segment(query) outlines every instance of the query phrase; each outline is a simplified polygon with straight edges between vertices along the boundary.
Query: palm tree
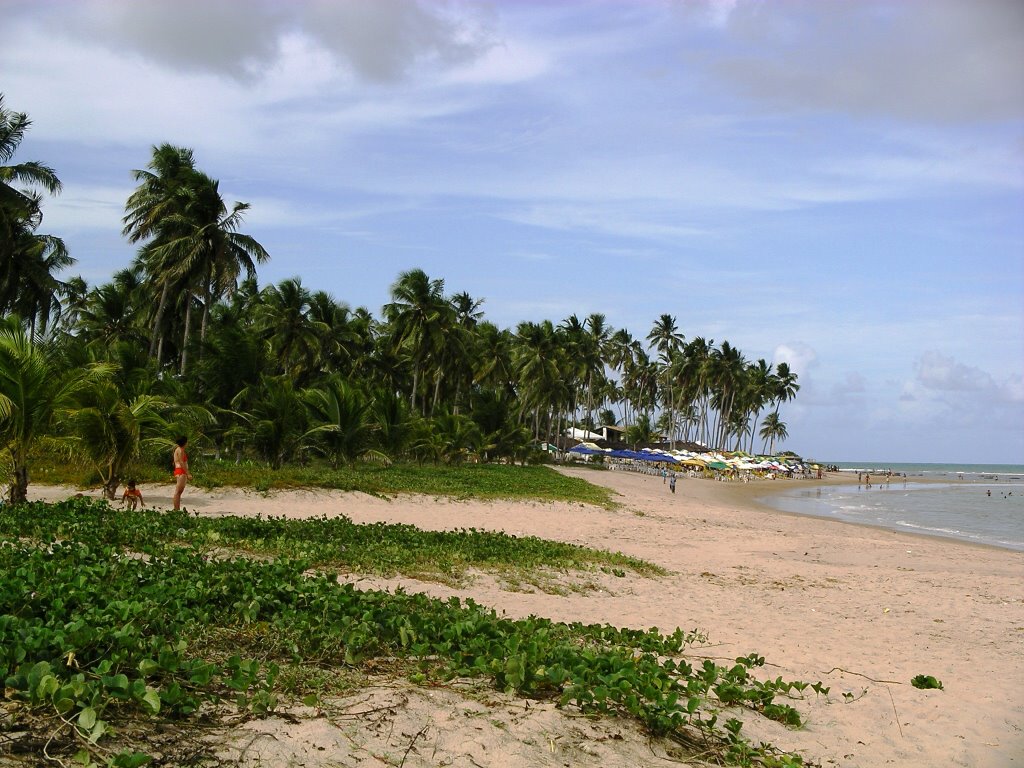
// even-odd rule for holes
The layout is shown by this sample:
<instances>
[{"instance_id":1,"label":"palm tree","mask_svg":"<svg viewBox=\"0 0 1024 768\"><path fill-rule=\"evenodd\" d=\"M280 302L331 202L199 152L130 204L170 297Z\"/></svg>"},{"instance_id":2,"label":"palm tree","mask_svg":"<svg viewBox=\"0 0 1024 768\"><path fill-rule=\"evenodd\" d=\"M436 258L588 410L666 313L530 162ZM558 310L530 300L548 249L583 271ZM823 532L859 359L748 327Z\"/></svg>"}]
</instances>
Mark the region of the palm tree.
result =
<instances>
[{"instance_id":1,"label":"palm tree","mask_svg":"<svg viewBox=\"0 0 1024 768\"><path fill-rule=\"evenodd\" d=\"M627 428L625 434L625 440L632 446L634 450L641 446L648 445L653 442L656 435L654 427L649 416L645 414L637 419L635 423Z\"/></svg>"},{"instance_id":2,"label":"palm tree","mask_svg":"<svg viewBox=\"0 0 1024 768\"><path fill-rule=\"evenodd\" d=\"M169 213L161 222L165 235L164 240L150 250L150 258L162 265L167 265L172 275L183 279L186 294L198 287L203 308L200 330L200 341L205 339L210 310L213 300L232 293L238 286L243 271L247 279L255 279L256 263L265 263L270 255L252 236L237 232L250 205L236 202L229 213L219 190L219 182L200 172L194 172L180 194L183 209ZM190 322L186 319L183 339L181 373L186 373Z\"/></svg>"},{"instance_id":3,"label":"palm tree","mask_svg":"<svg viewBox=\"0 0 1024 768\"><path fill-rule=\"evenodd\" d=\"M473 356L475 366L474 383L487 387L503 390L508 393L514 393L514 377L512 366L512 357L513 335L506 329L500 329L493 323L485 321L477 326L474 342L477 350Z\"/></svg>"},{"instance_id":4,"label":"palm tree","mask_svg":"<svg viewBox=\"0 0 1024 768\"><path fill-rule=\"evenodd\" d=\"M169 448L167 425L162 415L168 408L167 403L154 395L139 395L127 401L114 381L106 380L92 383L81 391L72 407L62 414L63 429L68 433L64 440L74 454L81 456L95 468L100 477L106 499L116 499L116 491L129 466L146 452Z\"/></svg>"},{"instance_id":5,"label":"palm tree","mask_svg":"<svg viewBox=\"0 0 1024 768\"><path fill-rule=\"evenodd\" d=\"M756 363L748 365L746 389L744 399L747 404L747 410L753 418L753 422L750 432L750 452L754 451L754 437L758 430L758 420L763 409L772 400L775 377L772 371L772 366L763 359L759 359Z\"/></svg>"},{"instance_id":6,"label":"palm tree","mask_svg":"<svg viewBox=\"0 0 1024 768\"><path fill-rule=\"evenodd\" d=\"M13 158L32 123L26 114L12 111L4 107L3 94L0 94L0 261L13 257L9 247L14 241L15 230L24 225L34 231L41 221L41 215L39 189L51 194L58 194L61 190L61 183L53 169L36 161L29 161L6 166ZM13 185L26 185L19 189Z\"/></svg>"},{"instance_id":7,"label":"palm tree","mask_svg":"<svg viewBox=\"0 0 1024 768\"><path fill-rule=\"evenodd\" d=\"M80 339L89 345L97 346L104 349L122 341L145 342L145 329L139 325L137 297L132 295L131 289L116 281L98 287L89 293L84 307L81 311L78 329Z\"/></svg>"},{"instance_id":8,"label":"palm tree","mask_svg":"<svg viewBox=\"0 0 1024 768\"><path fill-rule=\"evenodd\" d=\"M380 451L376 450L375 427L371 418L372 401L354 386L339 378L332 378L320 388L308 390L305 399L315 425L306 433L327 457L332 467L337 468L341 463L352 464L365 456L372 455L382 459L386 458Z\"/></svg>"},{"instance_id":9,"label":"palm tree","mask_svg":"<svg viewBox=\"0 0 1024 768\"><path fill-rule=\"evenodd\" d=\"M38 438L48 433L60 415L73 407L76 397L85 387L110 373L109 367L98 366L67 368L62 365L52 344L34 342L25 332L17 318L13 316L0 321L0 447L9 453L12 464L12 476L8 499L11 504L26 502L29 479L29 453Z\"/></svg>"},{"instance_id":10,"label":"palm tree","mask_svg":"<svg viewBox=\"0 0 1024 768\"><path fill-rule=\"evenodd\" d=\"M632 416L629 410L629 401L626 396L625 381L627 377L627 372L633 365L636 347L636 343L629 331L623 327L611 334L604 352L607 364L619 372L619 381L623 382L620 390L618 385L611 390L617 393L614 401L621 403L623 407L622 420L624 426L630 422Z\"/></svg>"},{"instance_id":11,"label":"palm tree","mask_svg":"<svg viewBox=\"0 0 1024 768\"><path fill-rule=\"evenodd\" d=\"M160 289L153 320L149 354L161 364L162 344L165 333L163 320L170 294L182 281L179 266L172 261L162 261L155 249L178 234L170 231L168 222L183 212L187 203L189 187L196 172L194 156L191 150L165 143L152 148L152 156L146 170L138 169L132 174L139 185L127 200L122 233L132 243L149 241L139 252L138 261L145 269L155 287Z\"/></svg>"},{"instance_id":12,"label":"palm tree","mask_svg":"<svg viewBox=\"0 0 1024 768\"><path fill-rule=\"evenodd\" d=\"M785 440L788 436L788 431L786 425L780 421L777 412L767 414L760 430L760 436L764 439L766 448L770 438L771 444L768 453L774 456L776 439Z\"/></svg>"},{"instance_id":13,"label":"palm tree","mask_svg":"<svg viewBox=\"0 0 1024 768\"><path fill-rule=\"evenodd\" d=\"M782 362L776 368L774 395L774 400L776 404L775 413L778 417L779 407L782 402L787 402L794 399L801 386L797 383L797 374L791 371L788 363Z\"/></svg>"},{"instance_id":14,"label":"palm tree","mask_svg":"<svg viewBox=\"0 0 1024 768\"><path fill-rule=\"evenodd\" d=\"M479 349L477 342L479 324L484 314L480 307L484 304L484 299L475 299L467 292L463 291L452 296L450 302L454 314L451 319L452 327L448 332L454 337L448 341L451 356L448 367L450 380L454 380L455 388L453 403L453 412L458 413L469 393L478 367L476 359Z\"/></svg>"},{"instance_id":15,"label":"palm tree","mask_svg":"<svg viewBox=\"0 0 1024 768\"><path fill-rule=\"evenodd\" d=\"M561 323L558 330L563 342L562 346L565 359L565 365L562 370L563 379L569 391L569 412L575 417L584 392L587 379L588 365L592 345L590 337L584 324L577 315L573 314Z\"/></svg>"},{"instance_id":16,"label":"palm tree","mask_svg":"<svg viewBox=\"0 0 1024 768\"><path fill-rule=\"evenodd\" d=\"M600 313L591 313L584 322L588 335L581 355L584 363L587 395L587 418L592 421L595 407L594 394L595 390L600 388L606 380L605 371L607 349L612 330L607 324L605 316Z\"/></svg>"},{"instance_id":17,"label":"palm tree","mask_svg":"<svg viewBox=\"0 0 1024 768\"><path fill-rule=\"evenodd\" d=\"M396 348L404 349L408 354L412 366L413 378L410 396L410 406L414 411L420 385L427 377L429 365L440 344L441 327L445 327L445 317L453 311L451 305L444 297L444 279L431 280L421 268L401 273L391 288L392 301L383 308L385 319L391 327L391 339ZM421 412L425 412L425 395L421 401Z\"/></svg>"},{"instance_id":18,"label":"palm tree","mask_svg":"<svg viewBox=\"0 0 1024 768\"><path fill-rule=\"evenodd\" d=\"M725 446L731 417L737 395L742 391L745 363L742 352L725 340L719 349L712 353L711 384L714 389L713 401L718 411L718 426L715 445L720 448Z\"/></svg>"},{"instance_id":19,"label":"palm tree","mask_svg":"<svg viewBox=\"0 0 1024 768\"><path fill-rule=\"evenodd\" d=\"M233 405L245 423L244 427L236 428L230 436L238 440L247 440L272 469L279 469L283 464L299 455L308 433L308 412L303 391L295 388L291 379L287 376L263 376L234 398ZM245 412L240 411L243 404L249 404Z\"/></svg>"},{"instance_id":20,"label":"palm tree","mask_svg":"<svg viewBox=\"0 0 1024 768\"><path fill-rule=\"evenodd\" d=\"M376 431L379 449L390 459L396 459L405 452L413 438L413 420L406 399L391 389L382 388L375 391L370 399L372 417Z\"/></svg>"},{"instance_id":21,"label":"palm tree","mask_svg":"<svg viewBox=\"0 0 1024 768\"><path fill-rule=\"evenodd\" d=\"M37 232L42 220L42 192L57 194L61 191L61 183L54 170L36 160L9 165L32 123L26 114L6 109L0 93L0 314L13 312L21 316L29 325L33 334L37 328L44 334L49 320L59 314L59 300L66 292L66 285L56 278L54 274L73 264L62 239Z\"/></svg>"},{"instance_id":22,"label":"palm tree","mask_svg":"<svg viewBox=\"0 0 1024 768\"><path fill-rule=\"evenodd\" d=\"M161 292L154 318L150 353L159 359L164 332L163 318L172 289L181 292L185 310L180 370L185 373L187 366L193 292L198 292L203 306L200 339L204 340L212 301L234 291L243 272L250 280L255 274L255 265L269 260L269 254L254 238L238 232L249 204L236 202L229 212L219 190L219 182L196 169L193 151L167 144L155 147L147 170L135 170L134 175L139 185L127 201L123 232L131 242L148 241L137 257Z\"/></svg>"},{"instance_id":23,"label":"palm tree","mask_svg":"<svg viewBox=\"0 0 1024 768\"><path fill-rule=\"evenodd\" d=\"M651 347L658 350L661 364L660 377L668 397L667 402L663 403L668 408L668 423L672 428L667 432L674 447L676 431L676 420L675 416L677 408L676 397L675 374L679 355L684 339L684 335L678 331L675 317L669 314L662 314L654 324L647 338Z\"/></svg>"},{"instance_id":24,"label":"palm tree","mask_svg":"<svg viewBox=\"0 0 1024 768\"><path fill-rule=\"evenodd\" d=\"M328 329L324 322L313 320L310 314L312 295L302 284L299 277L285 279L277 285L270 285L261 292L261 304L257 311L257 326L269 346L272 359L277 361L278 370L297 381L304 381L318 366L320 355L320 340Z\"/></svg>"},{"instance_id":25,"label":"palm tree","mask_svg":"<svg viewBox=\"0 0 1024 768\"><path fill-rule=\"evenodd\" d=\"M423 430L415 448L420 456L431 459L433 463L459 464L471 455L477 453L481 443L480 429L469 416L445 412L423 422Z\"/></svg>"},{"instance_id":26,"label":"palm tree","mask_svg":"<svg viewBox=\"0 0 1024 768\"><path fill-rule=\"evenodd\" d=\"M550 417L561 396L564 383L561 376L562 364L562 344L550 319L540 323L524 322L518 324L513 355L513 363L517 380L517 389L522 407L522 415L532 411L534 426L533 432L535 439L539 439L542 413L547 416L550 430Z\"/></svg>"},{"instance_id":27,"label":"palm tree","mask_svg":"<svg viewBox=\"0 0 1024 768\"><path fill-rule=\"evenodd\" d=\"M45 336L50 320L60 316L61 300L70 293L68 286L54 275L76 262L69 255L63 240L55 236L36 233L35 226L27 216L19 218L11 216L7 221L9 238L3 245L5 253L0 260L0 313L13 312L26 320L33 336L37 330Z\"/></svg>"}]
</instances>

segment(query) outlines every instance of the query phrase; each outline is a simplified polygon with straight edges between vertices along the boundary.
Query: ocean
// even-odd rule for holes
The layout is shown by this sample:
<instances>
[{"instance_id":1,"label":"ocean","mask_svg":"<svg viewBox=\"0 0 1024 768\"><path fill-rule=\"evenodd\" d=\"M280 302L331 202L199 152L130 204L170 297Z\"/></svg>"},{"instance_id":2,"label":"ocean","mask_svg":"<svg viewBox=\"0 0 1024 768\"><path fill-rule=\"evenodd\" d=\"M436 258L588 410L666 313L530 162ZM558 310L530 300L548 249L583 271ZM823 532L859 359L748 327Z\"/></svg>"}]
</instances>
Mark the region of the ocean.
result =
<instances>
[{"instance_id":1,"label":"ocean","mask_svg":"<svg viewBox=\"0 0 1024 768\"><path fill-rule=\"evenodd\" d=\"M786 491L761 498L762 503L783 511L876 526L888 529L973 542L1024 552L1024 465L978 465L860 462L838 463L841 471L850 475L850 483ZM857 482L857 472L870 472L871 488ZM884 475L889 469L894 473L887 484Z\"/></svg>"}]
</instances>

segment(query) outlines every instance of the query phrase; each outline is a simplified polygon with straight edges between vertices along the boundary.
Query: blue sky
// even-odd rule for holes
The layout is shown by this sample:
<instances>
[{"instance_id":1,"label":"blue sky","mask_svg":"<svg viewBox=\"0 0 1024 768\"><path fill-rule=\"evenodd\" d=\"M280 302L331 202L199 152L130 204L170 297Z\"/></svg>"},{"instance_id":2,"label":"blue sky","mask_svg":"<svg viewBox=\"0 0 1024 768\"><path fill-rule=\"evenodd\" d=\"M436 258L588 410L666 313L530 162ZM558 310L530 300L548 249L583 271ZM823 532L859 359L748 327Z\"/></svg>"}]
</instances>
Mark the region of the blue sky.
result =
<instances>
[{"instance_id":1,"label":"blue sky","mask_svg":"<svg viewBox=\"0 0 1024 768\"><path fill-rule=\"evenodd\" d=\"M152 145L168 142L193 148L200 168L219 180L226 199L251 202L246 229L272 252L260 283L298 275L306 285L378 314L398 273L416 267L484 301L487 318L501 325L599 312L642 339L660 313L672 313L685 336L730 341L752 360L787 361L800 376L801 393L782 413L791 435L783 447L823 460L1024 462L1024 4L1013 0L526 2L259 0L0 0L5 33L0 52L0 89L9 108L27 112L35 123L15 160L41 159L58 171L66 190L45 204L44 230L64 238L89 284L104 283L134 255L118 233L133 169L146 166Z\"/></svg>"}]
</instances>

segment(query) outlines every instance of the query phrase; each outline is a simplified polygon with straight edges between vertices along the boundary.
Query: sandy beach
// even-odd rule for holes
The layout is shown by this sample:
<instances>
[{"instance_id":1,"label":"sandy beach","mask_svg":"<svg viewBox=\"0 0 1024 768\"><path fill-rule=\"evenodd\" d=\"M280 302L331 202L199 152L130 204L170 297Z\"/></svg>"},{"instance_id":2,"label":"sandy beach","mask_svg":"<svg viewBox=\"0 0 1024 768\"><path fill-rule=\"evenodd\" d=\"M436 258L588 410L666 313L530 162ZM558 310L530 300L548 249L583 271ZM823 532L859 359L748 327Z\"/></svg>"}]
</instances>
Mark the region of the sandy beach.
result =
<instances>
[{"instance_id":1,"label":"sandy beach","mask_svg":"<svg viewBox=\"0 0 1024 768\"><path fill-rule=\"evenodd\" d=\"M558 620L607 623L640 628L702 630L710 640L691 655L728 660L755 652L767 658L762 676L826 683L831 694L792 703L805 715L806 727L796 732L747 716L744 733L754 741L766 740L827 766L866 768L877 766L1005 768L1024 765L1024 554L776 512L756 504L757 498L792 481L733 484L684 478L673 496L660 477L583 469L560 469L617 491L620 507L610 510L568 503L458 501L422 496L383 499L360 494L307 491L264 494L186 489L185 507L202 515L283 515L298 517L345 514L357 522L404 522L428 529L483 528L615 550L659 564L672 573L662 578L577 574L574 590L514 592L491 576L479 575L463 589L402 579L348 577L364 587L423 591L439 597L470 597L513 618L536 614ZM346 766L622 766L678 764L670 745L653 740L625 721L595 721L555 709L553 704L510 698L497 693L383 683L321 712L294 710L289 717L255 721L204 736L242 765ZM148 504L169 508L171 487L143 486ZM941 679L945 690L918 690L909 681L920 673ZM31 499L67 497L68 489L31 486Z\"/></svg>"}]
</instances>

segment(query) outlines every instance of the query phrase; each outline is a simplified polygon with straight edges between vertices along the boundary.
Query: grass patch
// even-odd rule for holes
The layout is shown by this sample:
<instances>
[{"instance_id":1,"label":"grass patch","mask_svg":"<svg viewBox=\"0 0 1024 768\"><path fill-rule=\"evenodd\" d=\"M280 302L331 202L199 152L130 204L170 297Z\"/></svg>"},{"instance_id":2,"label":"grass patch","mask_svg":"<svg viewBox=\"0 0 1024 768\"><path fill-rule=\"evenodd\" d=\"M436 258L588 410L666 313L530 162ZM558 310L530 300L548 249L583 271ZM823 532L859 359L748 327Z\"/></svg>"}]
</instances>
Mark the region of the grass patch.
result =
<instances>
[{"instance_id":1,"label":"grass patch","mask_svg":"<svg viewBox=\"0 0 1024 768\"><path fill-rule=\"evenodd\" d=\"M457 499L512 499L587 503L607 508L614 507L612 492L579 479L565 476L545 466L520 466L493 464L451 466L441 465L396 464L386 467L376 464L363 464L335 469L325 466L287 467L274 471L255 465L237 465L227 461L206 460L194 466L195 482L202 487L244 487L259 490L277 490L307 488L321 488L345 491L356 491L382 496L412 493L451 497Z\"/></svg>"},{"instance_id":2,"label":"grass patch","mask_svg":"<svg viewBox=\"0 0 1024 768\"><path fill-rule=\"evenodd\" d=\"M127 551L163 554L169 547L190 546L205 552L225 550L278 559L304 560L312 567L388 576L401 575L453 584L461 584L470 568L503 575L510 582L536 583L536 573L602 570L618 574L626 569L642 576L665 576L666 570L646 561L624 555L530 536L519 537L500 532L465 529L454 531L425 531L407 524L356 524L346 517L303 519L231 517L207 518L180 512L147 510L116 511L102 501L74 500L58 504L31 503L16 509L0 509L0 535L11 538L82 540Z\"/></svg>"},{"instance_id":3,"label":"grass patch","mask_svg":"<svg viewBox=\"0 0 1024 768\"><path fill-rule=\"evenodd\" d=\"M232 487L262 491L314 488L361 492L378 496L392 496L400 494L425 494L460 499L557 501L583 503L608 508L616 507L613 492L580 479L563 475L544 465L517 466L504 464L424 465L412 463L398 463L388 466L366 463L334 469L327 465L289 466L273 470L262 464L251 462L239 463L196 456L190 460L195 485L205 489ZM32 461L32 481L47 484L65 484L80 488L98 485L98 475L76 462L69 462L55 454L40 452ZM140 482L170 482L170 471L163 467L136 466L130 475Z\"/></svg>"}]
</instances>

